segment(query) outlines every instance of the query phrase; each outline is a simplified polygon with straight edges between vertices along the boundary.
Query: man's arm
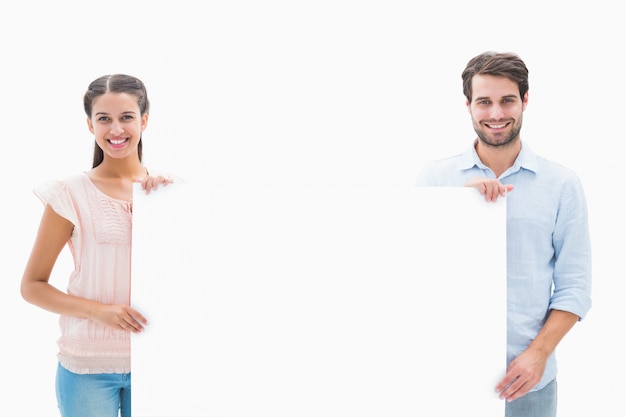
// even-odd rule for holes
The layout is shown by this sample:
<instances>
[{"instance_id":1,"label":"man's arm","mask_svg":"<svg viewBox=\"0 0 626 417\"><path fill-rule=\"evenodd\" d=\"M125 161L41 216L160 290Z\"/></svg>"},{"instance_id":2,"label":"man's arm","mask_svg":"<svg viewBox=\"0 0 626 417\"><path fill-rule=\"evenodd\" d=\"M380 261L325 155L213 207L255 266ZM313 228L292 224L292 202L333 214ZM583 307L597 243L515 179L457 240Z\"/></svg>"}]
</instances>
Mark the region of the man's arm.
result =
<instances>
[{"instance_id":1,"label":"man's arm","mask_svg":"<svg viewBox=\"0 0 626 417\"><path fill-rule=\"evenodd\" d=\"M578 315L560 310L551 310L550 315L540 331L527 349L514 359L510 364L506 374L496 387L496 392L500 392L500 398L512 401L525 395L539 382L543 374L549 357L562 339L570 330L580 318Z\"/></svg>"}]
</instances>

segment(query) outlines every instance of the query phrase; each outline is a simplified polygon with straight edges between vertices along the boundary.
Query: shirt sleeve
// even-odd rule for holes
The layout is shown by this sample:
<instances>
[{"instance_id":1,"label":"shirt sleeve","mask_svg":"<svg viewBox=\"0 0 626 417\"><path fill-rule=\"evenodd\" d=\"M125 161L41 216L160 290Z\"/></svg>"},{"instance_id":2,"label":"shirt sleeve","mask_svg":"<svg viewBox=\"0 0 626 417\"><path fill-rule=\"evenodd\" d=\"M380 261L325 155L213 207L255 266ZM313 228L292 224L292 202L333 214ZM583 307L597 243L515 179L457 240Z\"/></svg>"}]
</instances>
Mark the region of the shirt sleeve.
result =
<instances>
[{"instance_id":1,"label":"shirt sleeve","mask_svg":"<svg viewBox=\"0 0 626 417\"><path fill-rule=\"evenodd\" d=\"M554 282L554 291L551 302L550 308L567 311L578 315L582 320L591 307L591 251L586 200L579 179L575 177L564 184L559 205L560 206L553 236L553 243L555 251Z\"/></svg>"},{"instance_id":2,"label":"shirt sleeve","mask_svg":"<svg viewBox=\"0 0 626 417\"><path fill-rule=\"evenodd\" d=\"M78 223L78 217L75 203L74 203L71 192L66 183L62 181L51 181L38 186L34 189L34 193L45 205L49 205L57 214L66 219L76 226Z\"/></svg>"}]
</instances>

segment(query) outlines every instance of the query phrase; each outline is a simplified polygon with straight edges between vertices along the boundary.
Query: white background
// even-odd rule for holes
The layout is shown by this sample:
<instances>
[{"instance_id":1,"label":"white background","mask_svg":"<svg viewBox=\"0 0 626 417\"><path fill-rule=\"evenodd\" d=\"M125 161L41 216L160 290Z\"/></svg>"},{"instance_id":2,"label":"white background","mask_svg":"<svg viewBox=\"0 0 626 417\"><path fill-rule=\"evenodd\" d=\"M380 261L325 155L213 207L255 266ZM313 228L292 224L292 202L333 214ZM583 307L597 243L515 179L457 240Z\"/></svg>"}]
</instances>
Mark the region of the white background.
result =
<instances>
[{"instance_id":1,"label":"white background","mask_svg":"<svg viewBox=\"0 0 626 417\"><path fill-rule=\"evenodd\" d=\"M530 68L530 99L522 132L523 140L538 152L579 172L588 196L594 260L594 306L587 319L574 329L560 346L560 407L562 415L612 414L624 390L623 337L625 287L622 263L626 227L621 213L620 162L624 151L623 117L625 30L616 2L532 2L294 1L120 1L96 2L41 0L3 3L0 7L2 147L0 161L3 177L0 274L4 358L2 396L17 404L13 415L55 415L53 386L58 318L23 302L19 296L19 283L43 207L30 191L38 183L89 169L93 142L87 129L81 99L88 82L103 74L122 72L138 76L147 84L152 105L150 125L144 136L146 165L221 184L298 184L411 185L420 167L427 161L464 150L474 137L462 94L460 74L470 57L486 50L517 51ZM63 288L69 275L65 253L51 282Z\"/></svg>"}]
</instances>

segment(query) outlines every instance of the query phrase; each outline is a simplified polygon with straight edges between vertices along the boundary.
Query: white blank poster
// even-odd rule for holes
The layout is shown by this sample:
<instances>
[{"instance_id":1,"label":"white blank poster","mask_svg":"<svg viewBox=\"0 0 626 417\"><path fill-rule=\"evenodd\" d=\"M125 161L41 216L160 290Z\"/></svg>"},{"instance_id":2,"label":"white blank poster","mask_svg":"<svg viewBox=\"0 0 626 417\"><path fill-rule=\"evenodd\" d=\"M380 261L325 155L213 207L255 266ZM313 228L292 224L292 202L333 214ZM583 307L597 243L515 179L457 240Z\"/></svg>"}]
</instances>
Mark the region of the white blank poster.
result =
<instances>
[{"instance_id":1,"label":"white blank poster","mask_svg":"<svg viewBox=\"0 0 626 417\"><path fill-rule=\"evenodd\" d=\"M504 405L494 392L495 384L504 373L506 344L506 202L486 203L476 190L465 188L278 186L216 186L176 183L145 196L137 187L134 199L132 304L151 321L145 332L132 338L133 415L137 417L379 417L477 415L482 417L503 416Z\"/></svg>"}]
</instances>

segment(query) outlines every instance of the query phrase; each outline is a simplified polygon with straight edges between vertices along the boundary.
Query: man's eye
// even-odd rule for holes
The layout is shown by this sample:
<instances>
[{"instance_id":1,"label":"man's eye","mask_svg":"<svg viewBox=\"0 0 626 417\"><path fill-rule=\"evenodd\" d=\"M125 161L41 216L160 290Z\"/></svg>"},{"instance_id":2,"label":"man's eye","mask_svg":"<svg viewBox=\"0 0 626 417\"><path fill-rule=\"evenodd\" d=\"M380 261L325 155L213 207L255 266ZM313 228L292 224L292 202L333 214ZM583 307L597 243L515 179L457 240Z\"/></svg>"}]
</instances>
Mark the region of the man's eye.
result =
<instances>
[{"instance_id":1,"label":"man's eye","mask_svg":"<svg viewBox=\"0 0 626 417\"><path fill-rule=\"evenodd\" d=\"M126 115L121 119L126 120L132 120L133 118L134 117L130 115Z\"/></svg>"},{"instance_id":2,"label":"man's eye","mask_svg":"<svg viewBox=\"0 0 626 417\"><path fill-rule=\"evenodd\" d=\"M109 118L105 116L102 116L98 118L98 121L100 121L104 122L109 120Z\"/></svg>"}]
</instances>

